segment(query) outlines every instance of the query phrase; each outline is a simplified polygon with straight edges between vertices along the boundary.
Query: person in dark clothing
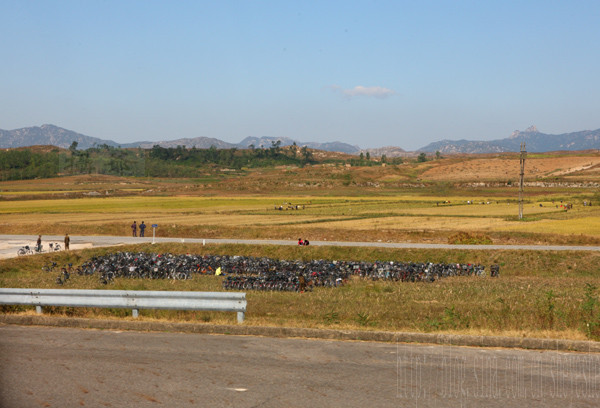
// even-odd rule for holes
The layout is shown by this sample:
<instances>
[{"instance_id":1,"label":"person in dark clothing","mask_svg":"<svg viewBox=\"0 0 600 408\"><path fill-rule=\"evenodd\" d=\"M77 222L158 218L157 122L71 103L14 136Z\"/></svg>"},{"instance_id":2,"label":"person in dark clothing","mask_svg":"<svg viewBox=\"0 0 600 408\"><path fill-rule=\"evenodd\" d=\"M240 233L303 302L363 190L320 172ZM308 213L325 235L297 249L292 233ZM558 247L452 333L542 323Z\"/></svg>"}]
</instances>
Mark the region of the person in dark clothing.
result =
<instances>
[{"instance_id":1,"label":"person in dark clothing","mask_svg":"<svg viewBox=\"0 0 600 408\"><path fill-rule=\"evenodd\" d=\"M131 226L132 232L132 236L135 237L137 236L137 224L135 220Z\"/></svg>"},{"instance_id":2,"label":"person in dark clothing","mask_svg":"<svg viewBox=\"0 0 600 408\"><path fill-rule=\"evenodd\" d=\"M70 240L70 236L69 238L68 232L65 236L64 240L65 250L69 250Z\"/></svg>"},{"instance_id":3,"label":"person in dark clothing","mask_svg":"<svg viewBox=\"0 0 600 408\"><path fill-rule=\"evenodd\" d=\"M144 237L146 225L145 224L143 220L139 226L140 232L140 237Z\"/></svg>"},{"instance_id":4,"label":"person in dark clothing","mask_svg":"<svg viewBox=\"0 0 600 408\"><path fill-rule=\"evenodd\" d=\"M39 235L36 243L36 247L38 252L41 251L42 247L42 242L41 235Z\"/></svg>"},{"instance_id":5,"label":"person in dark clothing","mask_svg":"<svg viewBox=\"0 0 600 408\"><path fill-rule=\"evenodd\" d=\"M302 245L307 246L310 244L309 241L310 240L305 239L304 242L305 243Z\"/></svg>"},{"instance_id":6,"label":"person in dark clothing","mask_svg":"<svg viewBox=\"0 0 600 408\"><path fill-rule=\"evenodd\" d=\"M304 292L306 289L306 279L303 274L299 274L298 280L299 284L299 290L300 292Z\"/></svg>"}]
</instances>

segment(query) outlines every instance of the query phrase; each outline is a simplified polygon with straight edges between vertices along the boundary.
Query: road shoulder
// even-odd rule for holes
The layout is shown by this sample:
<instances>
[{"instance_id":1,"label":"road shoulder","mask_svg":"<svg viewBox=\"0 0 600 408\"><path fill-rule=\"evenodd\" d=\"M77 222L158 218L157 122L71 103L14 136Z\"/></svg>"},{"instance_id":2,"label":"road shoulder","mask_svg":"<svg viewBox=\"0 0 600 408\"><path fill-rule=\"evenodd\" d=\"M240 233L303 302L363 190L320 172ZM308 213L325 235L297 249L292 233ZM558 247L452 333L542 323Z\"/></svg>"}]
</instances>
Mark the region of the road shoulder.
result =
<instances>
[{"instance_id":1,"label":"road shoulder","mask_svg":"<svg viewBox=\"0 0 600 408\"><path fill-rule=\"evenodd\" d=\"M280 338L297 338L320 339L350 341L367 341L397 343L411 343L492 348L515 348L536 350L571 351L589 353L600 353L600 342L557 339L525 338L497 336L482 336L435 333L418 333L323 329L258 326L236 325L218 325L203 323L188 323L157 321L97 319L7 314L2 314L0 318L0 324L11 325L30 325L109 330L122 330L158 332L174 332L231 335L244 335Z\"/></svg>"}]
</instances>

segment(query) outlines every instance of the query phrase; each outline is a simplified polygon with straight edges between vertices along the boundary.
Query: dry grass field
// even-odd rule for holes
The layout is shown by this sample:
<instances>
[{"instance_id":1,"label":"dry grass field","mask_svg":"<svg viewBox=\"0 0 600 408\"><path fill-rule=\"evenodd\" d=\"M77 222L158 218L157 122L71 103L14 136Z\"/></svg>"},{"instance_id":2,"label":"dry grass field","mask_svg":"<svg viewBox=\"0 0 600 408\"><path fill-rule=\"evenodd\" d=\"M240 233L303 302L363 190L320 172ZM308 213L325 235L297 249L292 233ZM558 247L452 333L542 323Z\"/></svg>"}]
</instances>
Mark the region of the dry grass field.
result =
<instances>
[{"instance_id":1,"label":"dry grass field","mask_svg":"<svg viewBox=\"0 0 600 408\"><path fill-rule=\"evenodd\" d=\"M531 154L526 165L524 220L518 220L518 154L455 156L419 163L411 161L398 165L359 167L323 164L300 168L288 167L207 173L205 177L194 179L124 178L96 175L0 183L0 234L129 235L132 220L159 224L158 236L209 238L254 238L389 242L424 242L457 243L456 236L471 235L476 242L500 244L559 244L600 245L600 153L592 152ZM587 252L370 250L355 248L294 248L230 246L199 247L180 245L129 248L134 250L233 254L295 259L389 260L443 262L500 263L502 272L499 280L455 278L431 284L376 282L354 279L339 289L319 289L309 293L249 293L248 324L446 332L596 339L600 336L599 253ZM39 272L51 254L20 259L0 261L0 285L7 287L54 287L54 277ZM219 277L204 277L184 282L117 281L111 289L221 290ZM231 316L215 313L156 312L144 312L141 318L229 322ZM92 255L115 249L87 249L59 255L58 262L80 263ZM57 309L53 313L92 316L125 316L123 311ZM76 276L71 287L100 288L98 281ZM5 312L23 312L23 308L4 308Z\"/></svg>"},{"instance_id":2,"label":"dry grass field","mask_svg":"<svg viewBox=\"0 0 600 408\"><path fill-rule=\"evenodd\" d=\"M247 291L248 307L246 324L254 325L372 330L461 333L483 335L501 335L579 339L600 338L600 301L598 297L600 254L576 252L496 251L404 250L361 248L223 245L159 244L130 246L120 249L134 252L219 254L311 260L315 259L380 261L445 262L469 262L487 265L497 263L501 265L501 278L477 277L448 278L432 283L404 283L368 280L353 276L342 288L318 288L304 293ZM73 263L77 265L93 256L113 252L115 248L101 248L20 258L1 262L0 287L17 287L55 288L55 273L42 272L41 267L53 259L59 264ZM198 276L186 281L143 280L119 278L108 286L102 285L97 277L81 276L74 274L64 288L135 290L174 290L221 291L222 276ZM141 318L146 320L161 319L207 323L232 324L236 318L232 313L142 310ZM130 318L130 312L118 309L44 308L50 314L96 318ZM6 306L0 309L7 313L34 313L31 307Z\"/></svg>"},{"instance_id":3,"label":"dry grass field","mask_svg":"<svg viewBox=\"0 0 600 408\"><path fill-rule=\"evenodd\" d=\"M461 160L457 158L455 162L450 162L446 164L432 167L422 173L423 180L447 181L501 180L513 180L515 175L519 173L519 159L515 160L515 155L488 155L488 157L475 157ZM554 155L530 154L526 161L525 175L528 179L539 178L548 178L575 175L581 176L591 171L597 171L600 166L600 156L591 154L578 154L566 153L562 155Z\"/></svg>"},{"instance_id":4,"label":"dry grass field","mask_svg":"<svg viewBox=\"0 0 600 408\"><path fill-rule=\"evenodd\" d=\"M447 242L448 237L459 232L486 234L496 243L515 242L529 243L534 242L583 244L600 242L600 206L583 206L581 202L575 202L572 210L564 211L559 201L529 201L525 206L526 222L517 220L518 205L509 196L500 201L472 200L477 204L469 204L461 197L452 197L450 204L441 204L443 197L370 196L366 197L273 196L269 197L248 196L241 198L231 197L225 198L190 196L149 196L130 195L120 196L50 199L0 200L0 234L44 234L129 235L129 225L135 220L159 225L158 236L208 238L228 238L232 237L294 239L301 236L316 240ZM277 210L280 205L287 209Z\"/></svg>"}]
</instances>

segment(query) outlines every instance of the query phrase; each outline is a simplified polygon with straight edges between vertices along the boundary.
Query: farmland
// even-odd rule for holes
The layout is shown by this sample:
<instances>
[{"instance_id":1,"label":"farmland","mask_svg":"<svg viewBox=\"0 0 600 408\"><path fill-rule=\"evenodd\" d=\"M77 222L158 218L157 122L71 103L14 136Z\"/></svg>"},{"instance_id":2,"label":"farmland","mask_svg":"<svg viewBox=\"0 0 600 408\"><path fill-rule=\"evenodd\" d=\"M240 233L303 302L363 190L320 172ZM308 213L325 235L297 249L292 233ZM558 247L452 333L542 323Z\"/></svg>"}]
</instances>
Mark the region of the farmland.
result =
<instances>
[{"instance_id":1,"label":"farmland","mask_svg":"<svg viewBox=\"0 0 600 408\"><path fill-rule=\"evenodd\" d=\"M518 220L518 154L454 156L424 162L408 161L398 165L348 166L323 162L301 167L287 166L235 170L213 169L201 177L179 178L120 177L104 175L78 175L44 179L0 182L0 234L130 235L129 225L135 220L158 225L158 236L206 238L248 238L325 241L460 243L466 237L471 243L600 245L600 153L592 152L532 154L526 165L524 219ZM451 278L430 284L414 283L371 282L353 278L345 287L332 289L318 288L308 293L249 293L248 324L420 331L436 331L571 338L597 338L596 326L600 326L600 301L598 297L600 259L597 253L513 251L484 251L371 250L331 247L290 248L233 246L198 247L176 244L150 247L136 246L129 250L235 254L293 259L395 260L429 262L501 264L501 278ZM41 265L49 260L50 254L24 259L0 261L0 284L5 287L53 287L54 276L40 274ZM111 289L220 290L220 278L209 276L182 282L144 282L121 279ZM146 312L142 318L223 322L226 318L217 313ZM60 255L60 261L77 263L109 249L88 249ZM99 288L96 279L75 276L72 287ZM107 317L108 311L69 310L70 314Z\"/></svg>"}]
</instances>

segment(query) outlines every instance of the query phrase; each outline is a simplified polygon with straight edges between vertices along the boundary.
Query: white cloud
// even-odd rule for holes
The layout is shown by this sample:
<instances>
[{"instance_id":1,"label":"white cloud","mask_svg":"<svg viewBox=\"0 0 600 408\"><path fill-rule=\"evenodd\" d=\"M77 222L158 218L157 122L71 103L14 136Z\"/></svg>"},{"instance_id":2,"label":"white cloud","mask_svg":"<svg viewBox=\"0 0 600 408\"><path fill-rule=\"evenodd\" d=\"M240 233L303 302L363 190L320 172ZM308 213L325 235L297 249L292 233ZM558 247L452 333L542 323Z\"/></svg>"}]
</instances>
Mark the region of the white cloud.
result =
<instances>
[{"instance_id":1,"label":"white cloud","mask_svg":"<svg viewBox=\"0 0 600 408\"><path fill-rule=\"evenodd\" d=\"M329 87L332 91L341 93L344 97L351 98L358 96L374 97L382 99L394 95L395 93L393 90L386 88L378 86L364 87L366 86L356 86L351 89L344 89L337 85L333 85Z\"/></svg>"}]
</instances>

